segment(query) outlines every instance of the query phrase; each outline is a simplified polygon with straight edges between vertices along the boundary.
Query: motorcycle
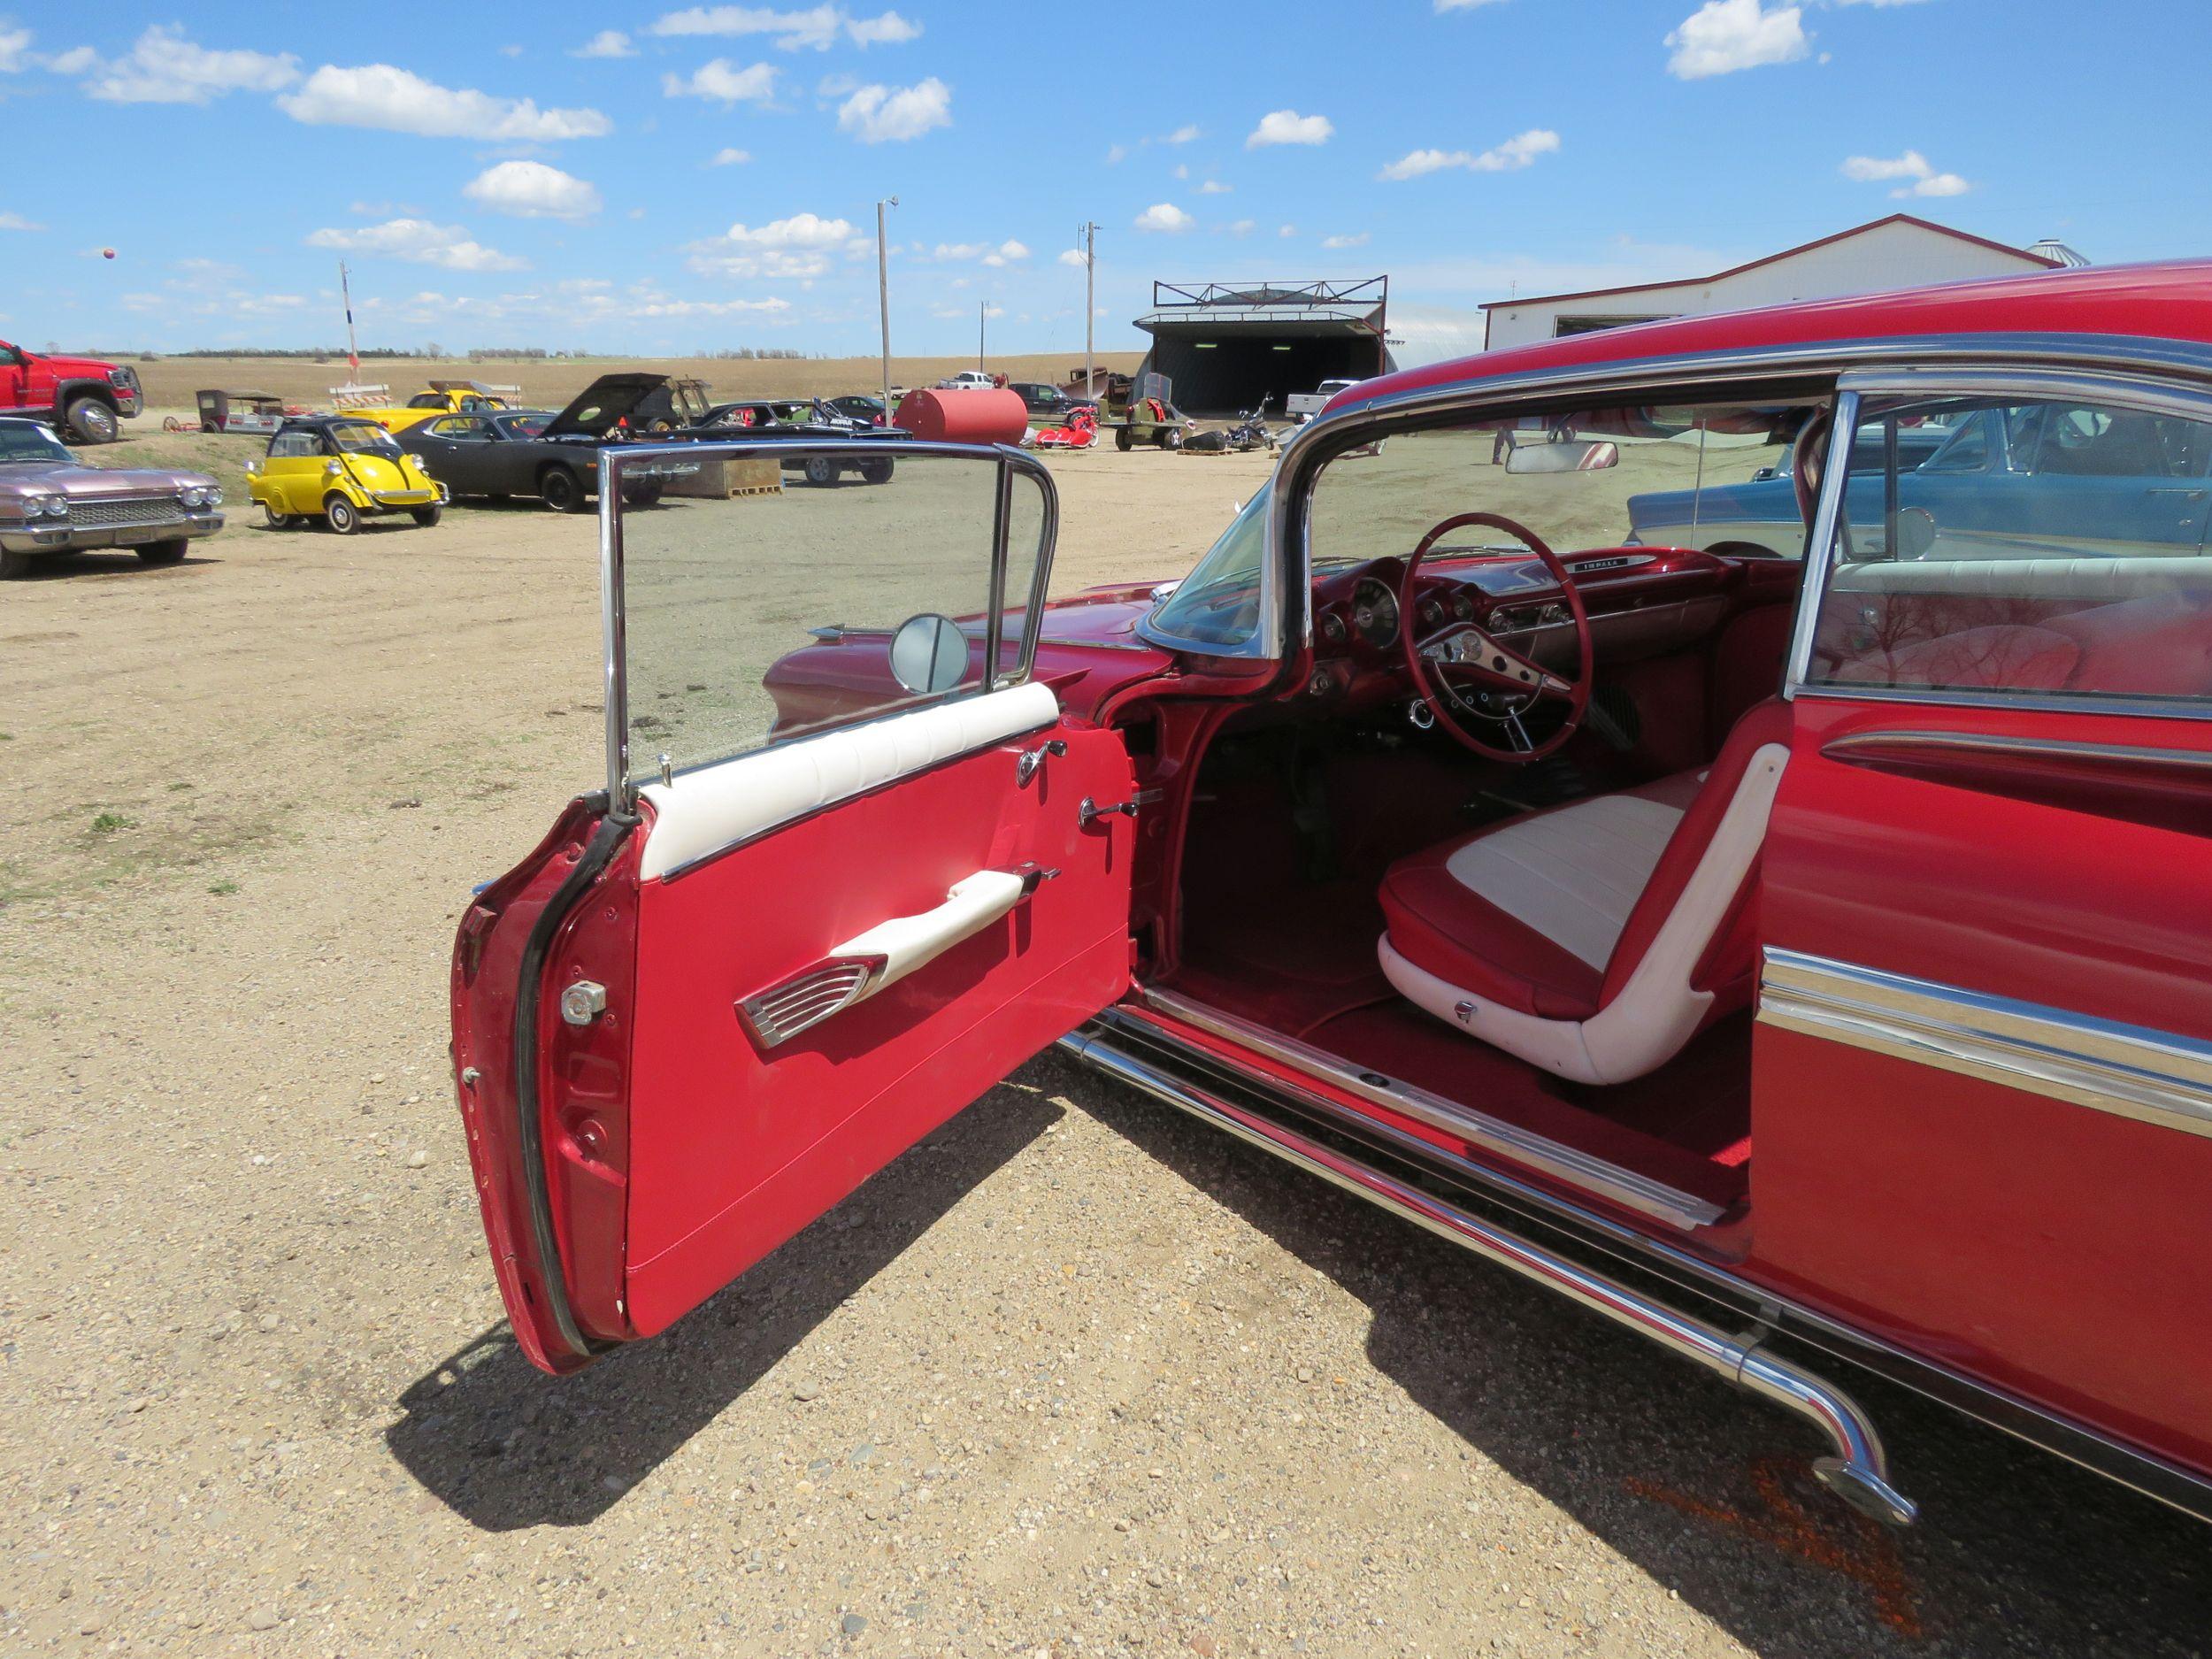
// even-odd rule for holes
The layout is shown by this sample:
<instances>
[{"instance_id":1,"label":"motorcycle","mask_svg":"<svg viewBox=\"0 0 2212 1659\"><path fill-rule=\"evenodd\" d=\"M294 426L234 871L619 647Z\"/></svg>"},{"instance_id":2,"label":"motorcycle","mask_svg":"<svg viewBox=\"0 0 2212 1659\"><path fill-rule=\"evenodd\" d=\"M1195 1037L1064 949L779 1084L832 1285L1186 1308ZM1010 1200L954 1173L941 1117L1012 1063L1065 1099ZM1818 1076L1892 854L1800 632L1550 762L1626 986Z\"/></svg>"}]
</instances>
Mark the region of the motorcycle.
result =
<instances>
[{"instance_id":1,"label":"motorcycle","mask_svg":"<svg viewBox=\"0 0 2212 1659\"><path fill-rule=\"evenodd\" d=\"M1278 446L1278 437L1264 423L1265 399L1253 410L1241 412L1236 424L1224 431L1196 434L1183 445L1187 453L1242 453L1262 449L1272 453Z\"/></svg>"}]
</instances>

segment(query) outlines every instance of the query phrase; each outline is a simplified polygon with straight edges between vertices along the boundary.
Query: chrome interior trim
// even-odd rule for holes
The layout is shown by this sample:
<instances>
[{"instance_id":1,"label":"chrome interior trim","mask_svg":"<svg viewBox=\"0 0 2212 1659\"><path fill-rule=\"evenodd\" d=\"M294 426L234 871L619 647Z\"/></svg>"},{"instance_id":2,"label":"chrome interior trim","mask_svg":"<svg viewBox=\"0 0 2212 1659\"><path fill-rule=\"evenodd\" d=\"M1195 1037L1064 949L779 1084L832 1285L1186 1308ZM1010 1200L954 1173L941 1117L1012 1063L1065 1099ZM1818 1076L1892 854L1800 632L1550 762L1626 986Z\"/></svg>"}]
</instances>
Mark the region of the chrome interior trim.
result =
<instances>
[{"instance_id":1,"label":"chrome interior trim","mask_svg":"<svg viewBox=\"0 0 2212 1659\"><path fill-rule=\"evenodd\" d=\"M1388 1108L1596 1195L1621 1204L1685 1231L1712 1225L1724 1212L1717 1205L1545 1137L1372 1071L1354 1067L1338 1056L1169 991L1148 988L1141 992L1146 1006L1252 1050L1362 1098Z\"/></svg>"},{"instance_id":2,"label":"chrome interior trim","mask_svg":"<svg viewBox=\"0 0 2212 1659\"><path fill-rule=\"evenodd\" d=\"M1893 703L1905 706L1987 709L2009 712L2084 715L2113 714L2150 718L2203 721L2212 718L2212 699L2193 702L2177 698L2089 693L2059 695L1961 688L1917 688L1847 684L1805 683L1793 680L1785 692L1788 696L1859 703Z\"/></svg>"},{"instance_id":3,"label":"chrome interior trim","mask_svg":"<svg viewBox=\"0 0 2212 1659\"><path fill-rule=\"evenodd\" d=\"M1770 947L1765 951L1757 1018L1763 1023L2004 1085L2193 1135L2212 1137L2212 1042Z\"/></svg>"},{"instance_id":4,"label":"chrome interior trim","mask_svg":"<svg viewBox=\"0 0 2212 1659\"><path fill-rule=\"evenodd\" d=\"M2092 763L2212 772L2212 752L2130 745L2119 745L1960 731L1877 730L1852 733L1829 741L1822 749L1823 755L1848 762L1859 749L1915 749L1980 755L2014 755Z\"/></svg>"},{"instance_id":5,"label":"chrome interior trim","mask_svg":"<svg viewBox=\"0 0 2212 1659\"><path fill-rule=\"evenodd\" d=\"M762 1051L775 1048L831 1018L859 1000L885 964L884 956L827 957L738 1002L737 1010L741 1025Z\"/></svg>"},{"instance_id":6,"label":"chrome interior trim","mask_svg":"<svg viewBox=\"0 0 2212 1659\"><path fill-rule=\"evenodd\" d=\"M1829 1439L1832 1453L1814 1462L1816 1477L1853 1507L1893 1525L1909 1525L1916 1507L1889 1485L1886 1453L1870 1419L1846 1392L1762 1347L1769 1333L1763 1327L1739 1338L1335 1149L1155 1068L1104 1036L1077 1032L1060 1043L1087 1064L1292 1164L1576 1302L1811 1422Z\"/></svg>"},{"instance_id":7,"label":"chrome interior trim","mask_svg":"<svg viewBox=\"0 0 2212 1659\"><path fill-rule=\"evenodd\" d=\"M2015 397L2041 401L2080 400L2122 404L2147 413L2172 415L2196 420L2212 420L2212 392L2128 374L2078 369L1986 366L1941 363L1922 366L1900 366L1849 371L1839 380L1839 389L1856 391L1867 397L1924 399Z\"/></svg>"},{"instance_id":8,"label":"chrome interior trim","mask_svg":"<svg viewBox=\"0 0 2212 1659\"><path fill-rule=\"evenodd\" d=\"M1804 572L1800 583L1796 613L1781 694L1786 700L1794 695L1809 667L1838 524L1841 521L1850 460L1859 419L1861 398L1855 391L1839 392L1828 431L1828 451L1822 466L1821 489L1805 544Z\"/></svg>"}]
</instances>

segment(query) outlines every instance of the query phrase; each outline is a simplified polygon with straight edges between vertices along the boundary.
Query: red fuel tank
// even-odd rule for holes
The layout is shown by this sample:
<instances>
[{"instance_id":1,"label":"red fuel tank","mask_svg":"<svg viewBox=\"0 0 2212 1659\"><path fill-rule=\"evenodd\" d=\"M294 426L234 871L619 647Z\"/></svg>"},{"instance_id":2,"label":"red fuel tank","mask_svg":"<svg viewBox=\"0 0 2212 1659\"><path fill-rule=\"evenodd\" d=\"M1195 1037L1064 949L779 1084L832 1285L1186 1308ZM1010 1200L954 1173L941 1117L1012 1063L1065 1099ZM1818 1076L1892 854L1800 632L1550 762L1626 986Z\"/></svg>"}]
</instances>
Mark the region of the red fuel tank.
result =
<instances>
[{"instance_id":1,"label":"red fuel tank","mask_svg":"<svg viewBox=\"0 0 2212 1659\"><path fill-rule=\"evenodd\" d=\"M1019 395L1003 388L952 389L921 388L909 392L899 403L894 423L921 439L965 442L1018 444L1027 429L1027 409Z\"/></svg>"}]
</instances>

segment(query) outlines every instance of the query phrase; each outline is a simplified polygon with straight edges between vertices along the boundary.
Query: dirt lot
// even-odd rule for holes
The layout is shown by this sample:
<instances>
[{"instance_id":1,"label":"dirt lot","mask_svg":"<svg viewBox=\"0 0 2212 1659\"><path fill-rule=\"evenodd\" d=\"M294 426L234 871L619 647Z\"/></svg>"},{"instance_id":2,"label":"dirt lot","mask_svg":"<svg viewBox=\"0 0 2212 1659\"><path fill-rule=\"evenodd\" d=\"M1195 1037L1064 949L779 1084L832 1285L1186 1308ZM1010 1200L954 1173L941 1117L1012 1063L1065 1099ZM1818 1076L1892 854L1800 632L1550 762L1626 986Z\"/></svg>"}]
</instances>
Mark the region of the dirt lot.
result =
<instances>
[{"instance_id":1,"label":"dirt lot","mask_svg":"<svg viewBox=\"0 0 2212 1659\"><path fill-rule=\"evenodd\" d=\"M444 1066L446 948L470 885L504 868L599 767L592 524L516 506L354 537L239 529L166 571L99 557L0 589L1 748L13 784L0 809L0 1156L12 1197L0 1241L0 1649L34 1654L1256 1655L2146 1655L2200 1652L2211 1624L2202 1528L1889 1390L1867 1386L1926 1526L1894 1540L1814 1495L1800 1425L1432 1241L1051 1057L1036 1061L672 1333L561 1384L530 1372L503 1337ZM1104 453L1064 458L1062 588L1112 576L1179 572L1264 474L1261 461Z\"/></svg>"}]
</instances>

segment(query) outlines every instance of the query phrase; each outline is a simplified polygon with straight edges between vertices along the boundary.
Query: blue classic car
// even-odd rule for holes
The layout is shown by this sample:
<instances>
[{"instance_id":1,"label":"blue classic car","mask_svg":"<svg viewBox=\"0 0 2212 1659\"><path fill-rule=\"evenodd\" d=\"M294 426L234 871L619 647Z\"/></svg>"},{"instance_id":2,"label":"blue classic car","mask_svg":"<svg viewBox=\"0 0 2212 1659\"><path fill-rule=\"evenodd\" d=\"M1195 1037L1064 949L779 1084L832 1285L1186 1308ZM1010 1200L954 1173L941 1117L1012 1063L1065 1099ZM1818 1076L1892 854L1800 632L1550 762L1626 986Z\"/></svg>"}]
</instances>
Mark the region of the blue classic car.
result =
<instances>
[{"instance_id":1,"label":"blue classic car","mask_svg":"<svg viewBox=\"0 0 2212 1659\"><path fill-rule=\"evenodd\" d=\"M1867 558L1984 558L2035 556L2055 537L2112 556L2194 554L2203 546L2212 492L2211 456L2187 421L2043 403L2019 407L1961 404L1950 419L1895 428L1899 459L1895 501L1886 499L1886 454L1893 435L1883 420L1863 425L1855 443L1845 505L1856 554ZM1804 536L1792 478L1779 467L1741 483L1631 496L1631 543L1695 548L1726 553L1801 557ZM2031 478L2045 480L2032 491L2013 487Z\"/></svg>"}]
</instances>

